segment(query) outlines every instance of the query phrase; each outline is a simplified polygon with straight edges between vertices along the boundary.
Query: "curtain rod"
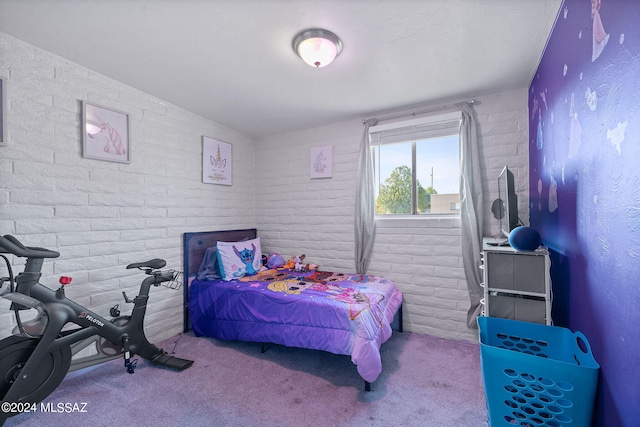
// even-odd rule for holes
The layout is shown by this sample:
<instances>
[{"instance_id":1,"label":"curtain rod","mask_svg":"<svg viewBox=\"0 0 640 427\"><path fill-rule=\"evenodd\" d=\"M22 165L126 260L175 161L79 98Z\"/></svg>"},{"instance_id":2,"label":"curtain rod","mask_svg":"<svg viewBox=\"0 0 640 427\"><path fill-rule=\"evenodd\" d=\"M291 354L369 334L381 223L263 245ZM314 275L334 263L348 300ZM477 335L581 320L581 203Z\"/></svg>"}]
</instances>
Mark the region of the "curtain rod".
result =
<instances>
[{"instance_id":1,"label":"curtain rod","mask_svg":"<svg viewBox=\"0 0 640 427\"><path fill-rule=\"evenodd\" d=\"M425 114L442 110L448 109L454 107L454 105L444 105L439 107L420 111L416 112L404 113L386 117L377 120L380 121L384 121L396 119L406 117L414 117L418 115ZM469 104L474 104L477 102L476 99L471 99L467 101L460 101ZM362 121L363 125L369 119L363 119Z\"/></svg>"}]
</instances>

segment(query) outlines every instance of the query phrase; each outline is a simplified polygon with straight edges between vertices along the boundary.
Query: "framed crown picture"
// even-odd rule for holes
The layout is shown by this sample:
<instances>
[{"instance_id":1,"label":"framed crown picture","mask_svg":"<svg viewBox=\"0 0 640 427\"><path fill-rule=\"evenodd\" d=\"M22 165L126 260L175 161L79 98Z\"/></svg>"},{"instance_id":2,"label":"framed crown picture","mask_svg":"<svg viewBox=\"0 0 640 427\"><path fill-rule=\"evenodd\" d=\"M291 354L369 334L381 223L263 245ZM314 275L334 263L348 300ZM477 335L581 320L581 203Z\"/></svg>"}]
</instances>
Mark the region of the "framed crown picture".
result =
<instances>
[{"instance_id":1,"label":"framed crown picture","mask_svg":"<svg viewBox=\"0 0 640 427\"><path fill-rule=\"evenodd\" d=\"M232 155L232 144L204 136L202 138L202 175L203 183L207 183L232 186L232 168L233 164Z\"/></svg>"}]
</instances>

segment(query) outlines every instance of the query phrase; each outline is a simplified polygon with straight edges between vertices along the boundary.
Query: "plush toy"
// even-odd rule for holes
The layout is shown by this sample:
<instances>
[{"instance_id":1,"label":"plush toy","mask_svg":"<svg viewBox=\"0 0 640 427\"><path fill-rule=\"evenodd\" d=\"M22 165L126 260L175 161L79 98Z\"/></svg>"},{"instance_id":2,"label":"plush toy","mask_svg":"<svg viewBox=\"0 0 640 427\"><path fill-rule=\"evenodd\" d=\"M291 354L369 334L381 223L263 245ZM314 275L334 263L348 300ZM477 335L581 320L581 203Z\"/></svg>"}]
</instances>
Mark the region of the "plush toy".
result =
<instances>
[{"instance_id":1,"label":"plush toy","mask_svg":"<svg viewBox=\"0 0 640 427\"><path fill-rule=\"evenodd\" d=\"M295 257L293 257L290 259L285 263L284 263L283 267L287 269L293 270L295 266Z\"/></svg>"},{"instance_id":2,"label":"plush toy","mask_svg":"<svg viewBox=\"0 0 640 427\"><path fill-rule=\"evenodd\" d=\"M285 263L284 260L280 254L276 253L272 253L267 256L266 264L269 269L279 268L283 267Z\"/></svg>"},{"instance_id":3,"label":"plush toy","mask_svg":"<svg viewBox=\"0 0 640 427\"><path fill-rule=\"evenodd\" d=\"M294 257L294 270L297 271L304 271L305 269L305 264L302 263L302 262L305 258L305 256L307 255L303 254L302 255Z\"/></svg>"},{"instance_id":4,"label":"plush toy","mask_svg":"<svg viewBox=\"0 0 640 427\"><path fill-rule=\"evenodd\" d=\"M318 270L319 266L316 264L306 264L305 266L305 270L308 271L314 271Z\"/></svg>"},{"instance_id":5,"label":"plush toy","mask_svg":"<svg viewBox=\"0 0 640 427\"><path fill-rule=\"evenodd\" d=\"M320 267L316 264L312 264L310 263L304 264L303 261L306 255L302 254L302 255L293 257L286 262L283 266L285 268L300 272L309 271L315 271Z\"/></svg>"}]
</instances>

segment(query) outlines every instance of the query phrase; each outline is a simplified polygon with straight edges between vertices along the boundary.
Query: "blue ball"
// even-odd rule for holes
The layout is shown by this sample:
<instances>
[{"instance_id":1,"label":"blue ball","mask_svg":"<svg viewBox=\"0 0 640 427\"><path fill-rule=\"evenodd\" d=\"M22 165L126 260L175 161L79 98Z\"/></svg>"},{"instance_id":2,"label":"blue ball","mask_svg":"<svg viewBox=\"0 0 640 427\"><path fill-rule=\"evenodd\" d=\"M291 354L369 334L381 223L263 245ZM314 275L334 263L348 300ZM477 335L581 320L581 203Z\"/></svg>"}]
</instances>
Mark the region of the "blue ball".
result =
<instances>
[{"instance_id":1,"label":"blue ball","mask_svg":"<svg viewBox=\"0 0 640 427\"><path fill-rule=\"evenodd\" d=\"M517 250L526 251L532 251L536 249L540 246L541 242L541 237L539 233L535 230L529 227L524 226L520 226L511 231L509 235L509 242L512 247Z\"/></svg>"}]
</instances>

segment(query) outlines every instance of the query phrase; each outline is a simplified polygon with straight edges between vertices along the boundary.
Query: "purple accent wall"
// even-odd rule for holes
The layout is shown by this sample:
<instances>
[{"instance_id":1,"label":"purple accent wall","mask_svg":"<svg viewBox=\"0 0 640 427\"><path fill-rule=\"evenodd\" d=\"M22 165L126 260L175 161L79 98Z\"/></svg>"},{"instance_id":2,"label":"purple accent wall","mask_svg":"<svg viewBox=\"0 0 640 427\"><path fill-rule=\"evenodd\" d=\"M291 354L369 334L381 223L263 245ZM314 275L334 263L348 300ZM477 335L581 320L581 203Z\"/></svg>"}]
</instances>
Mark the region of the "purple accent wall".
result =
<instances>
[{"instance_id":1,"label":"purple accent wall","mask_svg":"<svg viewBox=\"0 0 640 427\"><path fill-rule=\"evenodd\" d=\"M552 253L553 312L555 324L584 332L601 369L593 425L607 427L640 425L640 0L565 0L563 4L529 91L530 134L530 225L540 233Z\"/></svg>"}]
</instances>

